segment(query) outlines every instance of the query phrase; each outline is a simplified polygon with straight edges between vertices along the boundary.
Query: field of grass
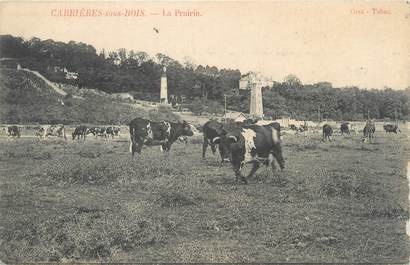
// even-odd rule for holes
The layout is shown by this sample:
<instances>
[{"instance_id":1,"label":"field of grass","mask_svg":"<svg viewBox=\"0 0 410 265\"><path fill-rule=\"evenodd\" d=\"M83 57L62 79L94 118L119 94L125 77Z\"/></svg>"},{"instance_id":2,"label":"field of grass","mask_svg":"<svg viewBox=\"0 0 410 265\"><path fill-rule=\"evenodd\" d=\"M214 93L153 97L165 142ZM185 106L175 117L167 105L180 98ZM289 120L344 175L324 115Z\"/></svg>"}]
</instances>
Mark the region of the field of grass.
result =
<instances>
[{"instance_id":1,"label":"field of grass","mask_svg":"<svg viewBox=\"0 0 410 265\"><path fill-rule=\"evenodd\" d=\"M88 138L86 142L56 139L42 141L32 138L9 140L0 137L0 260L7 263L48 261L73 262L84 261L133 262L370 262L403 263L408 261L410 245L405 229L405 222L409 218L408 187L405 170L410 154L407 133L396 135L377 133L374 143L361 144L359 136L336 137L336 141L323 143L319 134L312 134L307 137L286 135L284 141L285 172L279 173L286 179L285 184L279 183L268 168L261 168L249 185L237 184L229 164L220 164L220 159L209 152L206 160L201 160L202 143L174 144L168 159L162 155L158 147L144 148L141 156L135 159L129 157L127 137L111 140Z\"/></svg>"}]
</instances>

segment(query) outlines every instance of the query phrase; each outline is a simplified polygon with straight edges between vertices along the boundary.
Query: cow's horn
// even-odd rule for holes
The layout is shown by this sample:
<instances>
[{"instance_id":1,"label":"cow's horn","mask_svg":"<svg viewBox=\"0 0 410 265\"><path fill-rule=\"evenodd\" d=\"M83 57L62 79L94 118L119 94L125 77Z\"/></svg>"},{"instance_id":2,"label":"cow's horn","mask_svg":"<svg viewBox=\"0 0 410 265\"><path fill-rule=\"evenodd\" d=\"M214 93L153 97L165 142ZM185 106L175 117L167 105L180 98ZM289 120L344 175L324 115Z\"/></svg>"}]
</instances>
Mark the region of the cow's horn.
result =
<instances>
[{"instance_id":1,"label":"cow's horn","mask_svg":"<svg viewBox=\"0 0 410 265\"><path fill-rule=\"evenodd\" d=\"M215 137L214 139L213 137L212 143L216 143L214 142L220 139L220 137L219 137Z\"/></svg>"},{"instance_id":2,"label":"cow's horn","mask_svg":"<svg viewBox=\"0 0 410 265\"><path fill-rule=\"evenodd\" d=\"M229 138L234 140L234 142L237 142L238 141L237 137L233 136L229 136Z\"/></svg>"}]
</instances>

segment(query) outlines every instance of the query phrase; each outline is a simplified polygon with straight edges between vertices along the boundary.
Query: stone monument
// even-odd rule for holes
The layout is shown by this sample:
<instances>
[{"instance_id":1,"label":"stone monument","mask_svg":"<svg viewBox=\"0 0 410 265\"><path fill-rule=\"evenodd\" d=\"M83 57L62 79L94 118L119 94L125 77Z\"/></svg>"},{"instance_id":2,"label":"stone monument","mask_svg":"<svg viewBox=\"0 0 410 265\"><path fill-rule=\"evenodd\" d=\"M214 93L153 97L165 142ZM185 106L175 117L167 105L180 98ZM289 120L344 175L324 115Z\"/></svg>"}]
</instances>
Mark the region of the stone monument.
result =
<instances>
[{"instance_id":1,"label":"stone monument","mask_svg":"<svg viewBox=\"0 0 410 265\"><path fill-rule=\"evenodd\" d=\"M160 102L163 103L167 104L168 103L167 88L167 79L166 72L166 68L164 65L163 70L161 76L160 93Z\"/></svg>"}]
</instances>

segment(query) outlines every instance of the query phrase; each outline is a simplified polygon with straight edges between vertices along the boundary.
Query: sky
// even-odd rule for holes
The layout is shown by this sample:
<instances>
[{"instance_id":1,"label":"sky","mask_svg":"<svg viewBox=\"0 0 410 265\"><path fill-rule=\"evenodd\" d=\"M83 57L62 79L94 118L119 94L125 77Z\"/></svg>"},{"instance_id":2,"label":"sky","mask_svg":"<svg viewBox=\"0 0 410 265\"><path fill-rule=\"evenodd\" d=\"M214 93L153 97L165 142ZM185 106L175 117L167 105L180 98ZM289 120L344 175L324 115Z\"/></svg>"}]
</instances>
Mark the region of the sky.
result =
<instances>
[{"instance_id":1,"label":"sky","mask_svg":"<svg viewBox=\"0 0 410 265\"><path fill-rule=\"evenodd\" d=\"M102 48L108 51L124 48L128 50L145 51L152 55L160 52L180 61L187 57L196 64L215 66L222 68L238 69L243 73L250 71L256 71L281 82L287 74L295 74L305 84L327 81L332 83L334 87L355 86L366 88L382 88L386 86L396 89L403 89L410 86L410 1L374 1L370 2L358 1L331 1L225 2L176 2L172 1L156 2L63 2L0 2L0 34L10 34L28 39L34 36L39 38L67 42L72 40L93 45L99 52ZM188 10L197 16L181 16L181 11ZM133 10L136 14L145 16L124 16L127 11ZM63 15L67 10L76 11L76 16ZM123 15L111 16L119 11ZM158 29L158 34L153 28Z\"/></svg>"}]
</instances>

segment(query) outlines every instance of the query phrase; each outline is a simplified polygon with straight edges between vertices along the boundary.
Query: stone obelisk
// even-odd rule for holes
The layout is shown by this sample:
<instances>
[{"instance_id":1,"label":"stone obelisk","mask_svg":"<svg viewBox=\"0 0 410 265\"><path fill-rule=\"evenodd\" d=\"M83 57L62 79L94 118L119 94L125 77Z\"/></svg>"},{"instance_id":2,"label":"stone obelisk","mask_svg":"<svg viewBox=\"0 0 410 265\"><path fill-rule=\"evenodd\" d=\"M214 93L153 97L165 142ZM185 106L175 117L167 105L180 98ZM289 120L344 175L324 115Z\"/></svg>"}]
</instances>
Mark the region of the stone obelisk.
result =
<instances>
[{"instance_id":1,"label":"stone obelisk","mask_svg":"<svg viewBox=\"0 0 410 265\"><path fill-rule=\"evenodd\" d=\"M160 93L160 102L163 103L167 104L168 103L167 88L167 81L166 68L164 65L163 70L161 76Z\"/></svg>"},{"instance_id":2,"label":"stone obelisk","mask_svg":"<svg viewBox=\"0 0 410 265\"><path fill-rule=\"evenodd\" d=\"M259 85L258 82L254 82L256 83L251 84L251 97L250 110L250 114L255 116L262 117L263 115L263 108L262 95L260 83Z\"/></svg>"}]
</instances>

